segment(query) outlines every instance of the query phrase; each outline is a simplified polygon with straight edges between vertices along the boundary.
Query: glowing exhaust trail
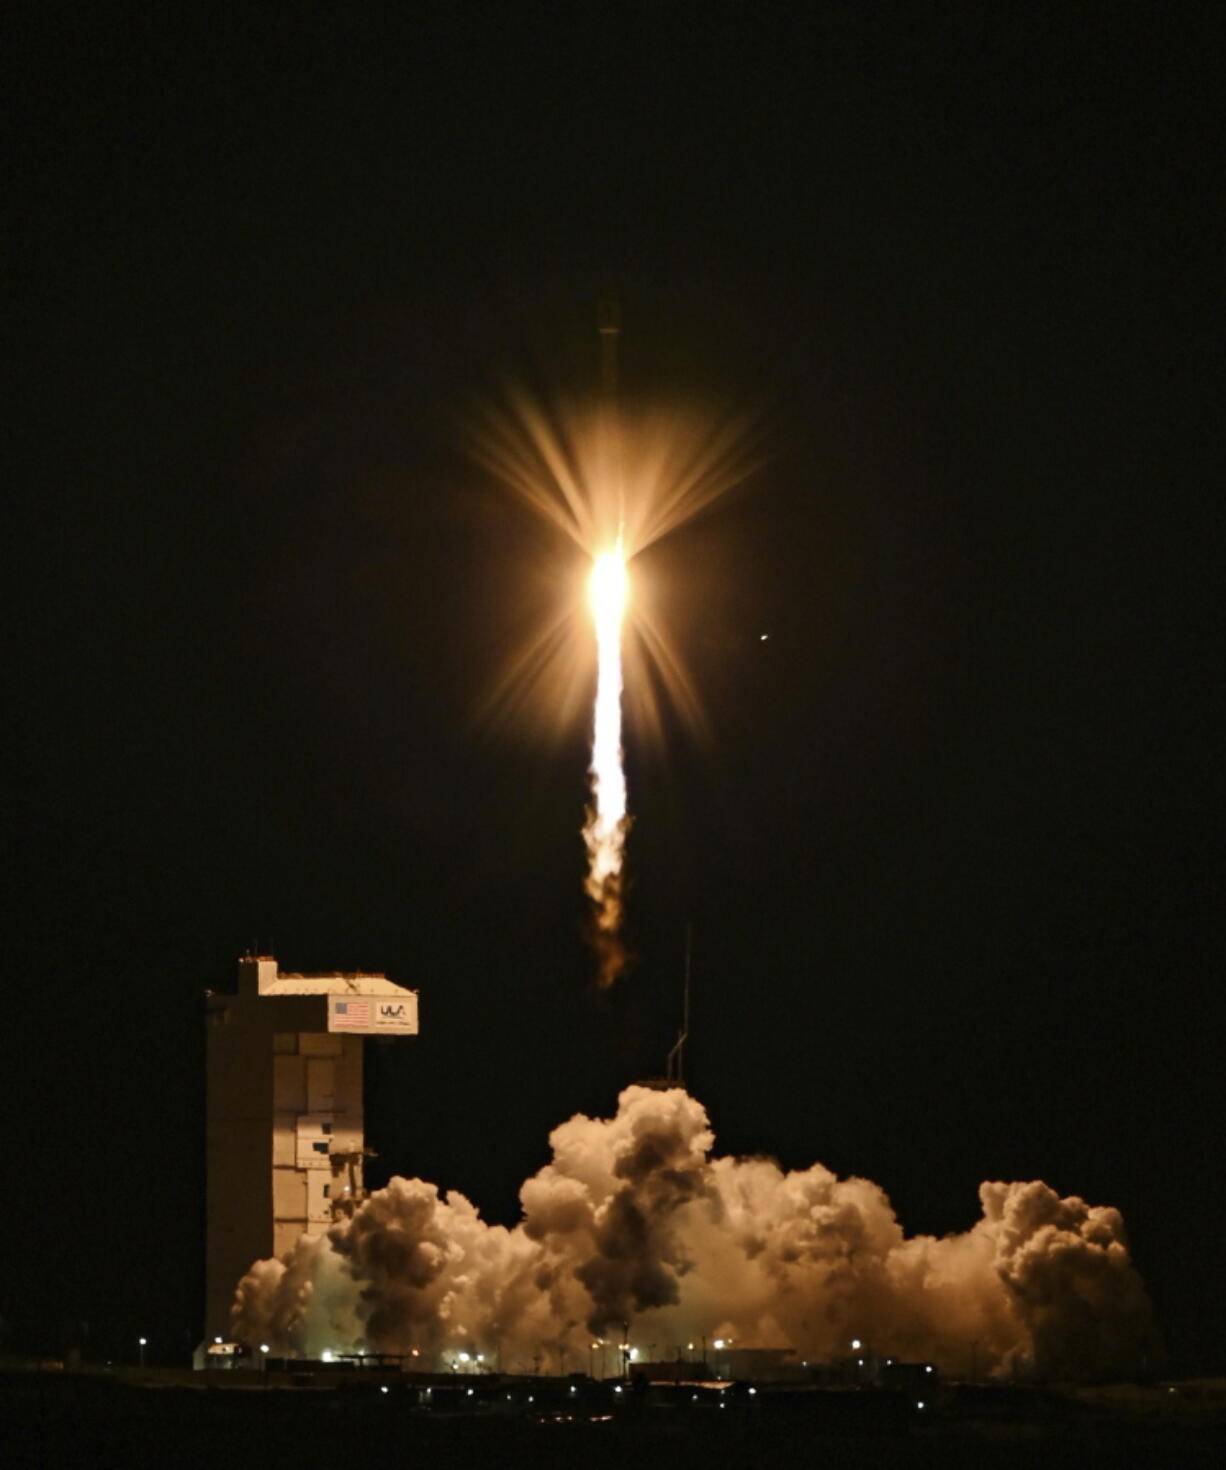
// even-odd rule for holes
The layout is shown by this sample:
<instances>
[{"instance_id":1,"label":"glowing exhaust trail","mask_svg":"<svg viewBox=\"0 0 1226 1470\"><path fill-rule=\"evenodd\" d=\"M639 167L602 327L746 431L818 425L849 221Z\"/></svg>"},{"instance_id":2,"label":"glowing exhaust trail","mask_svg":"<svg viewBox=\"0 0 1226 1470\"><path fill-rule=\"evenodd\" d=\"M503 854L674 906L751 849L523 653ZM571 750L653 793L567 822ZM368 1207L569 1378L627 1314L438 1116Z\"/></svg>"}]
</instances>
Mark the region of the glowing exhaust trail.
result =
<instances>
[{"instance_id":1,"label":"glowing exhaust trail","mask_svg":"<svg viewBox=\"0 0 1226 1470\"><path fill-rule=\"evenodd\" d=\"M600 392L577 401L541 399L510 385L503 401L486 404L469 424L474 457L547 526L573 543L590 566L587 595L595 632L597 676L587 803L583 833L587 862L582 884L593 909L589 931L601 984L608 987L625 971L629 957L622 938L624 849L630 824L622 748L623 691L628 683L638 735L663 735L662 703L667 700L698 736L706 733L702 708L679 653L651 611L650 597L637 596L629 607L628 561L679 528L749 476L760 460L761 429L742 413L705 417L693 403L638 403L628 412L619 401L617 359L622 317L616 301L603 300L599 307ZM577 617L574 583L565 578L565 599L539 618L494 683L485 711L569 731L588 710L591 643L585 618ZM623 626L636 634L623 647Z\"/></svg>"},{"instance_id":2,"label":"glowing exhaust trail","mask_svg":"<svg viewBox=\"0 0 1226 1470\"><path fill-rule=\"evenodd\" d=\"M590 770L592 798L584 831L590 869L584 886L595 907L595 935L602 985L614 983L624 966L625 957L620 938L623 851L627 820L627 792L622 756L622 628L628 593L628 577L621 537L614 548L597 556L589 579L589 597L597 641L597 682Z\"/></svg>"}]
</instances>

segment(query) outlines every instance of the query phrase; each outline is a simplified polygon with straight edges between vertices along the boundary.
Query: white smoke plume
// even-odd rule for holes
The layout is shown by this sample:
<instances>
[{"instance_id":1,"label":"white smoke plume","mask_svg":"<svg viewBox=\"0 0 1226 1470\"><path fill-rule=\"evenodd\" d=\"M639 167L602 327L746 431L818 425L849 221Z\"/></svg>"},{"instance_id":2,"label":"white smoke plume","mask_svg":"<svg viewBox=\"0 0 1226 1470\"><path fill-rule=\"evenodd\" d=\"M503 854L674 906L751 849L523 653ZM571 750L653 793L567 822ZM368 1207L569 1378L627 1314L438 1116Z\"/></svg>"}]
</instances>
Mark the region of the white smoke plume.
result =
<instances>
[{"instance_id":1,"label":"white smoke plume","mask_svg":"<svg viewBox=\"0 0 1226 1470\"><path fill-rule=\"evenodd\" d=\"M424 1367L451 1366L463 1352L511 1370L569 1371L587 1367L593 1340L622 1341L624 1322L640 1352L668 1358L700 1337L732 1339L739 1347L792 1347L804 1359L827 1361L846 1356L853 1336L875 1354L933 1361L946 1373L1028 1371L1044 1376L1110 1377L1136 1372L1157 1340L1145 1291L1129 1257L1118 1211L1059 1196L1042 1182L981 1185L982 1217L963 1235L906 1238L882 1189L863 1178L839 1179L821 1165L787 1173L771 1160L711 1157L713 1138L703 1106L683 1091L628 1087L613 1119L570 1118L550 1135L554 1158L521 1188L523 1219L513 1229L485 1224L467 1198L398 1176L322 1237L302 1239L284 1260L258 1261L239 1286L232 1316L238 1340L304 1355L343 1351L417 1352Z\"/></svg>"}]
</instances>

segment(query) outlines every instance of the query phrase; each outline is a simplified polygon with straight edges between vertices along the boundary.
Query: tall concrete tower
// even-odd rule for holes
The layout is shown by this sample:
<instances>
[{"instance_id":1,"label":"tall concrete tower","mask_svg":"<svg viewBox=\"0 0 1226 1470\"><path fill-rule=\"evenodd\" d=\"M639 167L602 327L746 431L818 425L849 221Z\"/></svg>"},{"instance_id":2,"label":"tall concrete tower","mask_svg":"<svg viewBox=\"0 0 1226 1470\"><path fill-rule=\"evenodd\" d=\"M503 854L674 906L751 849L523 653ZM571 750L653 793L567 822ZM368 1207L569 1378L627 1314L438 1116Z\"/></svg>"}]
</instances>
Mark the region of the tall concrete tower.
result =
<instances>
[{"instance_id":1,"label":"tall concrete tower","mask_svg":"<svg viewBox=\"0 0 1226 1470\"><path fill-rule=\"evenodd\" d=\"M418 994L375 974L282 974L271 957L248 957L239 961L237 994L206 997L207 1147L205 1341L230 1335L229 1311L238 1282L255 1260L285 1253L301 1235L320 1235L364 1198L363 1036L416 1036L418 1029Z\"/></svg>"}]
</instances>

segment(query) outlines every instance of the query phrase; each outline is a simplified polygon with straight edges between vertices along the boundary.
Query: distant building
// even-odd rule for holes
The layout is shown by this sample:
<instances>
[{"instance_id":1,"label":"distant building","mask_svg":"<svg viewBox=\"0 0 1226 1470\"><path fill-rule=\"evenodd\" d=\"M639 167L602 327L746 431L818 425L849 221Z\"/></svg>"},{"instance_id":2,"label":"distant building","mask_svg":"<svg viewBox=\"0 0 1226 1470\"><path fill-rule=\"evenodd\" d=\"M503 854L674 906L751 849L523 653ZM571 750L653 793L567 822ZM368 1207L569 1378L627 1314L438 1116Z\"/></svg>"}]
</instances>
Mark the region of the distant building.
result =
<instances>
[{"instance_id":1,"label":"distant building","mask_svg":"<svg viewBox=\"0 0 1226 1470\"><path fill-rule=\"evenodd\" d=\"M375 974L281 975L272 957L248 957L238 961L238 994L206 996L207 1108L205 1338L229 1337L231 1305L237 1284L255 1260L285 1253L302 1235L319 1236L364 1198L363 1036L414 1036L418 1030L418 994Z\"/></svg>"},{"instance_id":2,"label":"distant building","mask_svg":"<svg viewBox=\"0 0 1226 1470\"><path fill-rule=\"evenodd\" d=\"M695 1383L740 1380L758 1383L809 1382L808 1364L802 1364L792 1347L759 1348L738 1346L717 1338L707 1349L706 1356L696 1355L693 1346L688 1347L673 1360L640 1361L634 1356L630 1366L631 1375L653 1382Z\"/></svg>"},{"instance_id":3,"label":"distant building","mask_svg":"<svg viewBox=\"0 0 1226 1470\"><path fill-rule=\"evenodd\" d=\"M717 1340L710 1351L710 1361L716 1377L763 1383L805 1381L808 1377L807 1369L798 1359L795 1350L789 1347L762 1348L743 1347Z\"/></svg>"}]
</instances>

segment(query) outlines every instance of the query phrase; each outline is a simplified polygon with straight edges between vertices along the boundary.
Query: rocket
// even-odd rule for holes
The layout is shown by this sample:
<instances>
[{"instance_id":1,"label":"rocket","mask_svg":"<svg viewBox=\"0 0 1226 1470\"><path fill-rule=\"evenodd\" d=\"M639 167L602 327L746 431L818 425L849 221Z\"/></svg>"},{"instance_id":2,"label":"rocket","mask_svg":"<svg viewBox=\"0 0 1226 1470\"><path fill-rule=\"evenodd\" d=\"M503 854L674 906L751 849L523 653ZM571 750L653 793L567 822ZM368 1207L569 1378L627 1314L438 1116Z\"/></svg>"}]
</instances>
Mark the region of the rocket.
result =
<instances>
[{"instance_id":1,"label":"rocket","mask_svg":"<svg viewBox=\"0 0 1226 1470\"><path fill-rule=\"evenodd\" d=\"M617 402L617 358L621 324L621 305L611 294L598 300L597 322L600 345L600 417L603 427L604 452L601 457L604 464L604 474L615 488L617 509L617 540L621 544L625 527L625 498L620 449L620 429Z\"/></svg>"},{"instance_id":2,"label":"rocket","mask_svg":"<svg viewBox=\"0 0 1226 1470\"><path fill-rule=\"evenodd\" d=\"M621 314L620 305L614 297L602 297L598 303L598 330L601 346L601 391L608 407L615 400L617 391L617 350L621 327Z\"/></svg>"}]
</instances>

